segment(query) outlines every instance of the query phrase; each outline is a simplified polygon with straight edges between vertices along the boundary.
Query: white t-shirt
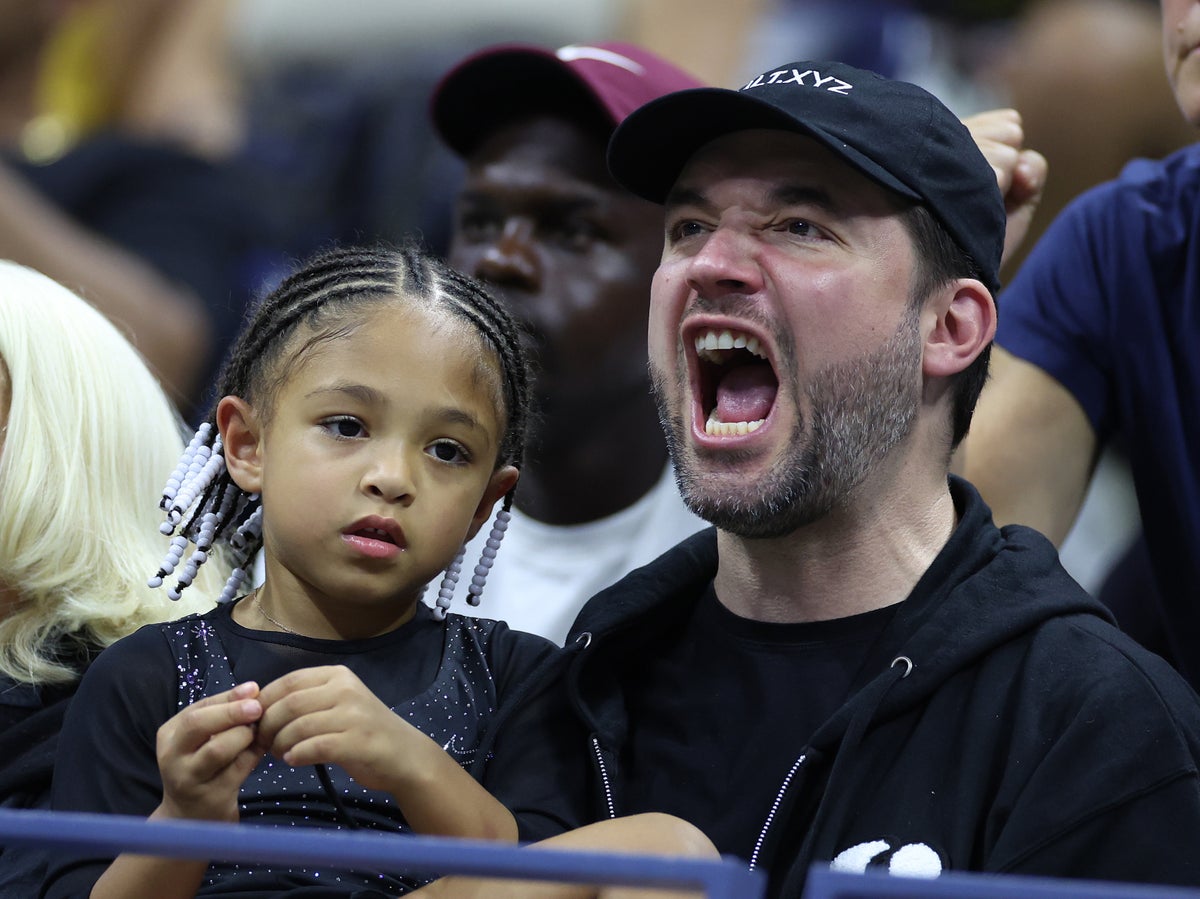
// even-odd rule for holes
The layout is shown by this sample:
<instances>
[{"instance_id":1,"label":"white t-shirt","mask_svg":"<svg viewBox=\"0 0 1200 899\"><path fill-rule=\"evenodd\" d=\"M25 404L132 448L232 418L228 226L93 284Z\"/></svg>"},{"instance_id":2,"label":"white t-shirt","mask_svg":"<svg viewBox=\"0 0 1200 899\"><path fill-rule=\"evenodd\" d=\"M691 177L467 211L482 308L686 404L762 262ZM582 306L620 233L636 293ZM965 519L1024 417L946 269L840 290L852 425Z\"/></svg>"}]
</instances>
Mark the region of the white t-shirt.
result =
<instances>
[{"instance_id":1,"label":"white t-shirt","mask_svg":"<svg viewBox=\"0 0 1200 899\"><path fill-rule=\"evenodd\" d=\"M539 522L513 509L512 518L477 607L466 603L466 589L492 526L489 520L468 546L451 611L506 621L512 628L539 634L561 645L579 610L589 598L632 570L650 561L685 538L708 525L684 506L669 466L654 487L635 504L608 517L584 524L559 526ZM426 592L425 601L433 604L440 581L435 579Z\"/></svg>"}]
</instances>

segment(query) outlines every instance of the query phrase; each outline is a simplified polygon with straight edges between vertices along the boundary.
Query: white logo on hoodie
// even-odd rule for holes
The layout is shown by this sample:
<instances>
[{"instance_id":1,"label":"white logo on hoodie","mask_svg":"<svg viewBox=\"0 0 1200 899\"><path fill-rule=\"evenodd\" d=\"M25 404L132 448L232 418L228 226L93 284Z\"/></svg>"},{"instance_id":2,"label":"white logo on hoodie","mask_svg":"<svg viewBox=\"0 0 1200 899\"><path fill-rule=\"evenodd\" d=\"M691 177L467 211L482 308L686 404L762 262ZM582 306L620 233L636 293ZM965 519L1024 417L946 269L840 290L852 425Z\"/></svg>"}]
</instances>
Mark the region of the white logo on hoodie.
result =
<instances>
[{"instance_id":1,"label":"white logo on hoodie","mask_svg":"<svg viewBox=\"0 0 1200 899\"><path fill-rule=\"evenodd\" d=\"M900 846L893 850L891 844L884 840L875 840L855 845L842 851L829 863L832 871L844 873L865 873L869 867L881 871L885 870L892 875L935 879L942 873L943 867L940 855L931 847L923 843L911 843Z\"/></svg>"}]
</instances>

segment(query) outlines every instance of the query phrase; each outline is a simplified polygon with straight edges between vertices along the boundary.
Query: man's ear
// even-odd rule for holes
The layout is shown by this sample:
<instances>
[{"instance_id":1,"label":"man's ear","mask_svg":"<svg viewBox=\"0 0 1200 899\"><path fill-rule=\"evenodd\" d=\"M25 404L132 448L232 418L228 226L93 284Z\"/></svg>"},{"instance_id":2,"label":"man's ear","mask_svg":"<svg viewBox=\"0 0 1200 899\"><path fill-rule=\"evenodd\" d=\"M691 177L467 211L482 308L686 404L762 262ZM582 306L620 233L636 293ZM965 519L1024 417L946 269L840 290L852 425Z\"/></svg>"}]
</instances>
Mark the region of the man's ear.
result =
<instances>
[{"instance_id":1,"label":"man's ear","mask_svg":"<svg viewBox=\"0 0 1200 899\"><path fill-rule=\"evenodd\" d=\"M507 465L499 468L492 474L483 496L472 518L466 539L470 540L476 535L482 526L490 517L495 504L513 489L519 477L519 471L515 466Z\"/></svg>"},{"instance_id":2,"label":"man's ear","mask_svg":"<svg viewBox=\"0 0 1200 899\"><path fill-rule=\"evenodd\" d=\"M216 423L222 439L226 467L233 481L246 493L257 493L261 491L262 481L261 447L262 439L261 423L253 408L241 398L236 396L225 396L219 401L216 412Z\"/></svg>"},{"instance_id":3,"label":"man's ear","mask_svg":"<svg viewBox=\"0 0 1200 899\"><path fill-rule=\"evenodd\" d=\"M958 279L927 302L923 313L927 328L932 315L932 327L925 338L923 350L923 374L932 377L946 377L965 370L991 342L995 334L997 317L996 306L991 294L981 282L973 279Z\"/></svg>"}]
</instances>

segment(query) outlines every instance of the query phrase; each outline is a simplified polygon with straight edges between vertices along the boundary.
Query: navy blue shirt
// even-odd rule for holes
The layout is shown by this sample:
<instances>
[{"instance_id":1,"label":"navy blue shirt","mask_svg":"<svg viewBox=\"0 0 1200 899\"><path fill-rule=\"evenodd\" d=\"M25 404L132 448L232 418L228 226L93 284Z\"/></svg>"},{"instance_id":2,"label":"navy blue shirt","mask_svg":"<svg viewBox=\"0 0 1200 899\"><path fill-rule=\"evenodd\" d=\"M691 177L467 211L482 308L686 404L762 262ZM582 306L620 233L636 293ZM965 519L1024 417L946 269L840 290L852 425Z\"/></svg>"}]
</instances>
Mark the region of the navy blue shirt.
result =
<instances>
[{"instance_id":1,"label":"navy blue shirt","mask_svg":"<svg viewBox=\"0 0 1200 899\"><path fill-rule=\"evenodd\" d=\"M998 344L1059 380L1081 404L1102 444L1119 436L1129 455L1155 576L1164 604L1168 638L1175 661L1194 686L1200 684L1200 606L1194 600L1200 578L1200 144L1158 161L1138 160L1128 165L1119 178L1083 194L1059 216L999 298Z\"/></svg>"}]
</instances>

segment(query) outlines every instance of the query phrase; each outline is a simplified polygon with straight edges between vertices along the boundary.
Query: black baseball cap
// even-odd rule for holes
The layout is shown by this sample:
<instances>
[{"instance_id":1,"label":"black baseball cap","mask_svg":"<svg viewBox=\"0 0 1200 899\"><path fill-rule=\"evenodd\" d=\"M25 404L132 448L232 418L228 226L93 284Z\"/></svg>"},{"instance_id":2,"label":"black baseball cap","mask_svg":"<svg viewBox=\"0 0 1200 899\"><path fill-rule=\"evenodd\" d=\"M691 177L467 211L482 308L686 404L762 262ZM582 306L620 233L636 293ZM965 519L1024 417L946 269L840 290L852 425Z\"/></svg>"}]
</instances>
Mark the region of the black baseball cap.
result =
<instances>
[{"instance_id":1,"label":"black baseball cap","mask_svg":"<svg viewBox=\"0 0 1200 899\"><path fill-rule=\"evenodd\" d=\"M661 205L692 154L717 137L748 129L778 129L809 135L879 184L928 208L979 267L982 281L995 294L1007 220L995 173L961 120L932 94L913 84L835 62L799 61L772 68L737 90L710 88L683 90L655 99L632 112L616 129L608 147L608 165L615 179L633 193Z\"/></svg>"}]
</instances>

